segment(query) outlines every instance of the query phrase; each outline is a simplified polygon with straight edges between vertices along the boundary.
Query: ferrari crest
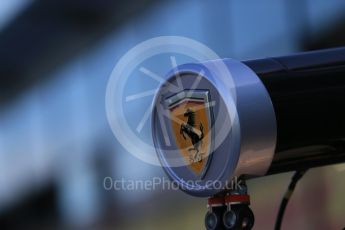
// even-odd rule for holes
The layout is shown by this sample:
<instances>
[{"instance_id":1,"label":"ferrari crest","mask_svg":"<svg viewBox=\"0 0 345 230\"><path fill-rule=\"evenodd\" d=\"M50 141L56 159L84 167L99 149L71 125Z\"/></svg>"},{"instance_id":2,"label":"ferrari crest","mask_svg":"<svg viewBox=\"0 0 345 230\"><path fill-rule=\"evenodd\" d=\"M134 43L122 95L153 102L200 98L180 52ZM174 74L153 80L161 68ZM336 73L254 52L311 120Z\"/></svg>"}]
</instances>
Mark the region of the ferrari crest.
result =
<instances>
[{"instance_id":1,"label":"ferrari crest","mask_svg":"<svg viewBox=\"0 0 345 230\"><path fill-rule=\"evenodd\" d=\"M170 117L172 128L173 136L175 140L177 148L179 149L181 155L189 166L192 172L198 176L203 177L205 174L211 157L210 155L211 151L212 137L211 132L212 120L212 116L209 97L209 91L205 90L185 90L165 100L170 112Z\"/></svg>"}]
</instances>

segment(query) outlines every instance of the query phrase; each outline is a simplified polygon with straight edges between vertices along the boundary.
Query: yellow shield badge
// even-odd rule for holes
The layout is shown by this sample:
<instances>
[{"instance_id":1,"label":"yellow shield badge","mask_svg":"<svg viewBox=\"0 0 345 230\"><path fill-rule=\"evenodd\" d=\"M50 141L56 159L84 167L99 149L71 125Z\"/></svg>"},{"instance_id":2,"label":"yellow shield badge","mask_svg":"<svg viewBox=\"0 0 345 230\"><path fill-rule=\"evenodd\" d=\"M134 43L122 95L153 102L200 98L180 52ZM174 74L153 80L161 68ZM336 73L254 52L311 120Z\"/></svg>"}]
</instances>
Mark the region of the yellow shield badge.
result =
<instances>
[{"instance_id":1,"label":"yellow shield badge","mask_svg":"<svg viewBox=\"0 0 345 230\"><path fill-rule=\"evenodd\" d=\"M178 149L179 149L181 155L189 166L192 172L198 176L202 177L205 175L209 162L211 158L210 153L211 153L212 137L211 129L212 125L212 116L210 102L210 96L208 90L185 90L171 97L166 99L167 104L169 109L173 135Z\"/></svg>"}]
</instances>

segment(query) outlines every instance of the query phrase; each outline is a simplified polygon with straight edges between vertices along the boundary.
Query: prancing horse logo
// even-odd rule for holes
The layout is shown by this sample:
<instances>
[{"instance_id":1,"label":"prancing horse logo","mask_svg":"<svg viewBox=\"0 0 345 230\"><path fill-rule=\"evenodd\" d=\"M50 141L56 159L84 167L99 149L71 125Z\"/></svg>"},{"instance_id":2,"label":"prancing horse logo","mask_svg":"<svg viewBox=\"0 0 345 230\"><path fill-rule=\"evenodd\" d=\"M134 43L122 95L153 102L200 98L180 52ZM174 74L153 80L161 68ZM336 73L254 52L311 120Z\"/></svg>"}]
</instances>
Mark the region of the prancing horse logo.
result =
<instances>
[{"instance_id":1,"label":"prancing horse logo","mask_svg":"<svg viewBox=\"0 0 345 230\"><path fill-rule=\"evenodd\" d=\"M184 113L184 117L187 117L187 123L181 124L180 129L180 133L186 141L186 137L185 134L189 137L193 146L193 147L188 149L188 151L192 154L192 151L195 151L195 154L190 156L194 162L195 161L202 161L202 158L200 153L199 155L200 150L200 146L202 146L202 140L204 137L203 126L201 122L199 123L199 132L197 132L198 130L195 129L195 113L192 109L188 108Z\"/></svg>"},{"instance_id":2,"label":"prancing horse logo","mask_svg":"<svg viewBox=\"0 0 345 230\"><path fill-rule=\"evenodd\" d=\"M169 136L175 140L176 149L194 174L202 178L206 173L211 156L212 136L211 134L212 116L210 105L210 96L208 90L185 90L165 99L165 105L170 112L171 132Z\"/></svg>"}]
</instances>

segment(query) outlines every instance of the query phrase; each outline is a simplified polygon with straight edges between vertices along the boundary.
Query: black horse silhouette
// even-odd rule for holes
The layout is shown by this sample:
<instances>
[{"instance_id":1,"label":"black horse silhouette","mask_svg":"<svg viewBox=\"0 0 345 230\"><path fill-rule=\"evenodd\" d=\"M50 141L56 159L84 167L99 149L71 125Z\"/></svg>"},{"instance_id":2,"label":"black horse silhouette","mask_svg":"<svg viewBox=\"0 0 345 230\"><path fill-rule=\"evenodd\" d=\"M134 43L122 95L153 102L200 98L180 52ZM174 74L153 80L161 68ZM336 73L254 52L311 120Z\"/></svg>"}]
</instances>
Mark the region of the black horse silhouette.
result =
<instances>
[{"instance_id":1,"label":"black horse silhouette","mask_svg":"<svg viewBox=\"0 0 345 230\"><path fill-rule=\"evenodd\" d=\"M184 117L187 117L187 122L183 124L181 124L180 129L180 133L186 141L186 137L185 134L190 138L192 143L193 147L188 149L189 152L194 151L195 151L195 155L193 156L193 160L198 160L195 158L199 158L198 162L199 161L201 161L201 157L199 156L200 148L202 144L202 140L204 137L203 126L201 122L200 121L199 128L199 129L201 133L199 136L195 131L195 112L189 108L184 112Z\"/></svg>"}]
</instances>

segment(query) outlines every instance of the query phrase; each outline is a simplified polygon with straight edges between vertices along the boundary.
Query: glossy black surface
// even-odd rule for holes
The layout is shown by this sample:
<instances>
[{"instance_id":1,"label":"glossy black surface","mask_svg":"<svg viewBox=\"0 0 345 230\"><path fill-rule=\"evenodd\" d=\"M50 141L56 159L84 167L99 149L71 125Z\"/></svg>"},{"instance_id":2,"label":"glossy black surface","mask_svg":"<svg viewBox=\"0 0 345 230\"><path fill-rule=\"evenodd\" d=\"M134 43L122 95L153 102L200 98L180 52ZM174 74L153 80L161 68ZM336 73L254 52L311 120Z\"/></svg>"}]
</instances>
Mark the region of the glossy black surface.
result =
<instances>
[{"instance_id":1,"label":"glossy black surface","mask_svg":"<svg viewBox=\"0 0 345 230\"><path fill-rule=\"evenodd\" d=\"M343 162L345 161L345 48L334 49L310 52L290 56L247 61L243 62L257 73L266 87L271 97L276 115L277 123L277 143L276 152L271 166L268 173L269 174Z\"/></svg>"}]
</instances>

